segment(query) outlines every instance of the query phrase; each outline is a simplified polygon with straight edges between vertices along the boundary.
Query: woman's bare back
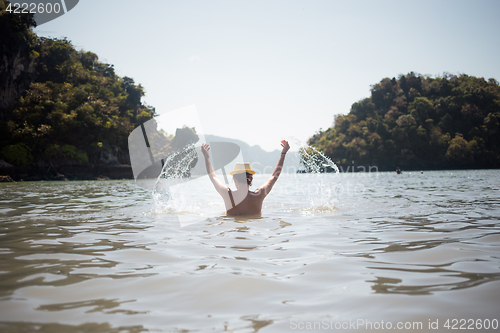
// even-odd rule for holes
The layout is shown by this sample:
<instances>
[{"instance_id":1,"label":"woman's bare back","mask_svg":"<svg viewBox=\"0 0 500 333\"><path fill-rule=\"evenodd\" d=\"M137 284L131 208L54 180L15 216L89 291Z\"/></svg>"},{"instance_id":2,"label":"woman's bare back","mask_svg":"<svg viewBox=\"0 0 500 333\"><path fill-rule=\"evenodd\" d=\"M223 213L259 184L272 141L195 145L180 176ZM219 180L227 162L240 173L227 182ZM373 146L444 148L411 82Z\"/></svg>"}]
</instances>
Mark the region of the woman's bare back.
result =
<instances>
[{"instance_id":1,"label":"woman's bare back","mask_svg":"<svg viewBox=\"0 0 500 333\"><path fill-rule=\"evenodd\" d=\"M227 215L230 216L255 215L260 215L261 213L263 201L265 197L264 193L260 191L253 192L249 191L243 200L235 205L233 193L229 188L228 192L231 203L227 206L233 207L227 210Z\"/></svg>"}]
</instances>

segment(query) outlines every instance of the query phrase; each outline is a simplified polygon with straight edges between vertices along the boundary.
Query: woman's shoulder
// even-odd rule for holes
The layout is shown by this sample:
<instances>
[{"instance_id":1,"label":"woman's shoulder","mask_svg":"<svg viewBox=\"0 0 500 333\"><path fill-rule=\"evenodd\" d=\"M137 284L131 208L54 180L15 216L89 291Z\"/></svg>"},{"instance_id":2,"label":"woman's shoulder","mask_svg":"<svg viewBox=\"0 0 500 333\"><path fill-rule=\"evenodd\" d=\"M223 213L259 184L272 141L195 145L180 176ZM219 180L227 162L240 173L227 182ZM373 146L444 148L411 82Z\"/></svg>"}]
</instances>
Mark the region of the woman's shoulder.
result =
<instances>
[{"instance_id":1,"label":"woman's shoulder","mask_svg":"<svg viewBox=\"0 0 500 333\"><path fill-rule=\"evenodd\" d=\"M262 188L258 188L254 191L250 191L250 190L248 191L249 195L256 196L260 196L264 194L264 190L263 192Z\"/></svg>"}]
</instances>

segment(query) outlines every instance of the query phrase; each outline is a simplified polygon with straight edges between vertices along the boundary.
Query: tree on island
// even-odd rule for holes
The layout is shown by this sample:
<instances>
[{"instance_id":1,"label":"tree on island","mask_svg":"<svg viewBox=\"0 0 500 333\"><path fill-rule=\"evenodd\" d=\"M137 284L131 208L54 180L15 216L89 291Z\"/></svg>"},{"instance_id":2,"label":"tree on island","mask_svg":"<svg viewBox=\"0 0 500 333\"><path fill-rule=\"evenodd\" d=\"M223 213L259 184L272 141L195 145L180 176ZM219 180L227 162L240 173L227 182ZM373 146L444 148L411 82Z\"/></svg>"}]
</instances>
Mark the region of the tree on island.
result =
<instances>
[{"instance_id":1,"label":"tree on island","mask_svg":"<svg viewBox=\"0 0 500 333\"><path fill-rule=\"evenodd\" d=\"M333 126L324 131L319 131L309 139L309 144L316 147L336 163L342 165L350 165L354 160L356 165L376 165L381 170L394 170L398 166L407 169L485 168L500 168L500 85L495 79L487 80L462 74L458 76L447 74L435 78L424 76L412 72L395 78L385 78L371 87L371 96L352 104L350 112L346 115L335 116Z\"/></svg>"}]
</instances>

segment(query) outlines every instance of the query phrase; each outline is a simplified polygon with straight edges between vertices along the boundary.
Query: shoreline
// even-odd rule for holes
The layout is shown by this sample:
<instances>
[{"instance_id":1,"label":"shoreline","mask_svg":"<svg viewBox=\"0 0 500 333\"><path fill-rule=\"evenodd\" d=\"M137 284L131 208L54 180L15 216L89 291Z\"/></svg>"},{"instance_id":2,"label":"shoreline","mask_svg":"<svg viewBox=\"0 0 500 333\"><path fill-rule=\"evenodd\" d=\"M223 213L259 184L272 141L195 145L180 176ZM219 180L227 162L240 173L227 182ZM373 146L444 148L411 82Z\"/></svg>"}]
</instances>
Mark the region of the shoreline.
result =
<instances>
[{"instance_id":1,"label":"shoreline","mask_svg":"<svg viewBox=\"0 0 500 333\"><path fill-rule=\"evenodd\" d=\"M130 165L95 165L91 166L79 165L68 165L66 166L58 166L57 171L43 168L32 167L16 167L0 168L0 183L7 182L42 181L69 181L92 180L115 180L134 179L132 169ZM427 169L402 169L403 174L413 172L445 171L474 170L498 170L495 168L480 168L482 167L471 168L455 167L457 168ZM360 174L365 173L392 172L396 175L396 170L381 168L372 171L368 168L362 171L339 167L340 174L349 174L353 173ZM292 174L309 174L304 169ZM335 173L330 171L320 173Z\"/></svg>"},{"instance_id":2,"label":"shoreline","mask_svg":"<svg viewBox=\"0 0 500 333\"><path fill-rule=\"evenodd\" d=\"M134 179L131 165L66 165L64 166L52 167L48 169L34 166L14 167L0 168L0 182L45 181L49 181L94 180L121 179Z\"/></svg>"}]
</instances>

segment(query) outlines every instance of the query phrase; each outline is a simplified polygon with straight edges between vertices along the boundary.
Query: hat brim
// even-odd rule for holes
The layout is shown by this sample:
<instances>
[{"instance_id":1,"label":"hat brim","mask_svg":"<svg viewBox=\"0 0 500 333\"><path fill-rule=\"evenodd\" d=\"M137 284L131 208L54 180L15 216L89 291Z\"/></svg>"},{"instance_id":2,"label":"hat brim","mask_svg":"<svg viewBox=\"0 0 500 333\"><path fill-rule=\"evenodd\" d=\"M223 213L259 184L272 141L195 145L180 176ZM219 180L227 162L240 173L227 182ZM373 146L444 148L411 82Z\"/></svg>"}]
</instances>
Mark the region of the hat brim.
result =
<instances>
[{"instance_id":1,"label":"hat brim","mask_svg":"<svg viewBox=\"0 0 500 333\"><path fill-rule=\"evenodd\" d=\"M248 173L252 175L254 175L256 172L252 170L239 170L235 171L231 171L230 174L231 175L246 173Z\"/></svg>"}]
</instances>

